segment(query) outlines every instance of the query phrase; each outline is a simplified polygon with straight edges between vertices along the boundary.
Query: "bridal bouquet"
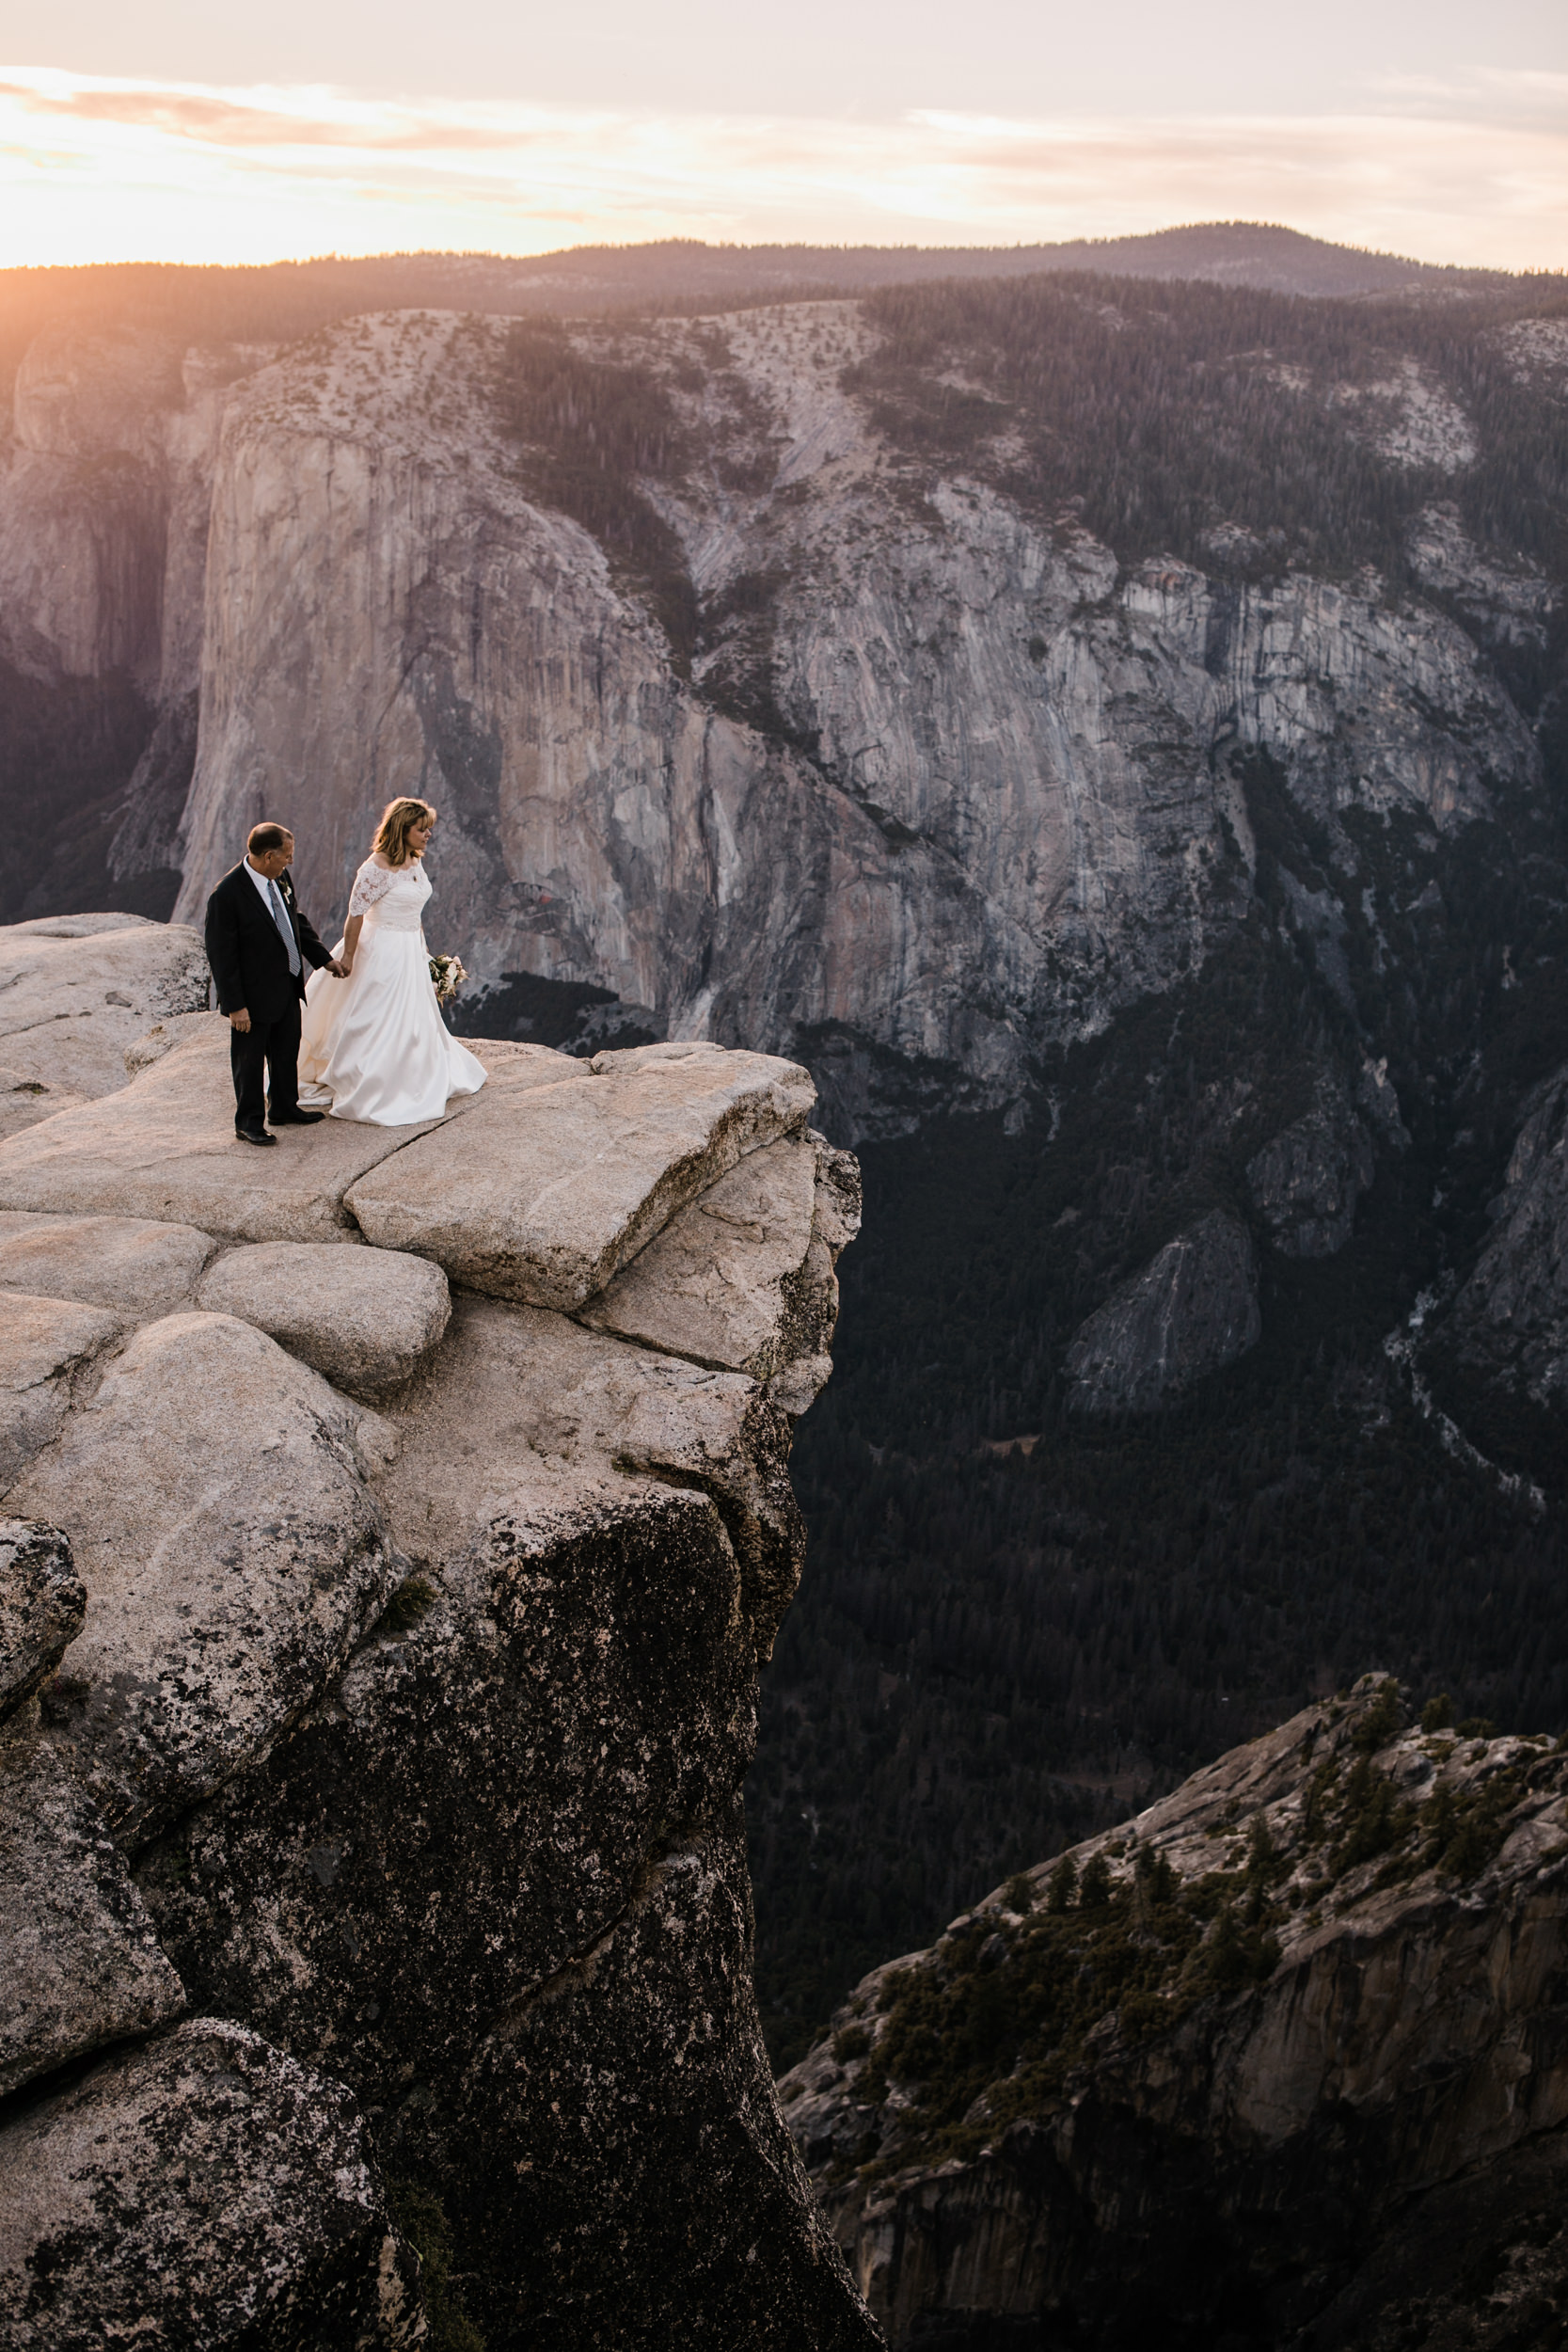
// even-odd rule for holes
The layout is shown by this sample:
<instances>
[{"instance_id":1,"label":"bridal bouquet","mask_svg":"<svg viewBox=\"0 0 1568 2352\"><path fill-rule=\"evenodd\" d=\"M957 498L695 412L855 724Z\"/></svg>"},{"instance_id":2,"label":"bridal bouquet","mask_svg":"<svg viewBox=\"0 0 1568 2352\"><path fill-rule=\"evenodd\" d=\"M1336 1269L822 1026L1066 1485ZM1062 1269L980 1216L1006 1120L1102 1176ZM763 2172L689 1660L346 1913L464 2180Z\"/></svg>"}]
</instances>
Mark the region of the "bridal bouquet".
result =
<instances>
[{"instance_id":1,"label":"bridal bouquet","mask_svg":"<svg viewBox=\"0 0 1568 2352\"><path fill-rule=\"evenodd\" d=\"M429 960L430 974L438 1002L445 1005L454 998L468 976L459 958L454 955L432 955Z\"/></svg>"}]
</instances>

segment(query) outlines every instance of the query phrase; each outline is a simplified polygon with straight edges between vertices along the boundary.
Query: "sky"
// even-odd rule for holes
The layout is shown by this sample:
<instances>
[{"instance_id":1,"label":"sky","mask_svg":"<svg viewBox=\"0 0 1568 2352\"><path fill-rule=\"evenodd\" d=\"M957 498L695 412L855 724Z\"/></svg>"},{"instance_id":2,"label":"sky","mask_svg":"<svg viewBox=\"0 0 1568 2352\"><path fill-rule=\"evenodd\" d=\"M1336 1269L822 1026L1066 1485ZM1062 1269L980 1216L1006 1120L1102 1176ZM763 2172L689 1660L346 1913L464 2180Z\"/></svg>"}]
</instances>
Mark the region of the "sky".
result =
<instances>
[{"instance_id":1,"label":"sky","mask_svg":"<svg viewBox=\"0 0 1568 2352\"><path fill-rule=\"evenodd\" d=\"M1545 0L1321 0L1288 12L1248 0L798 0L770 10L725 0L581 0L570 7L467 0L275 0L240 10L183 0L0 0L0 265L123 260L242 262L424 248L518 253L681 235L737 243L1004 245L1127 233L1217 217L1274 220L1329 239L1432 260L1516 268L1568 268L1568 3Z\"/></svg>"}]
</instances>

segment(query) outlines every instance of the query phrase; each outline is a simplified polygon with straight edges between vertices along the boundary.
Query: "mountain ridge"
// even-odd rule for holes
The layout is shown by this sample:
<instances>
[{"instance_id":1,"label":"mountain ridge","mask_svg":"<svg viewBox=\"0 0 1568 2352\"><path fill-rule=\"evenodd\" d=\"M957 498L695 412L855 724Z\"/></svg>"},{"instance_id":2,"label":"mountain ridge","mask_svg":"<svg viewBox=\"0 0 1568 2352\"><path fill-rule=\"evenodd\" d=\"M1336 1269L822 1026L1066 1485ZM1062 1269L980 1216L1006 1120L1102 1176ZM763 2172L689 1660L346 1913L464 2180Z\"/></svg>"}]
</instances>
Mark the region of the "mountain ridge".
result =
<instances>
[{"instance_id":1,"label":"mountain ridge","mask_svg":"<svg viewBox=\"0 0 1568 2352\"><path fill-rule=\"evenodd\" d=\"M667 239L638 246L584 246L530 257L460 252L420 252L244 265L135 263L20 266L0 270L0 365L20 334L33 334L63 309L177 315L186 333L214 332L247 332L261 315L272 333L298 335L353 311L425 305L523 314L568 315L656 303L797 300L930 279L1004 278L1066 271L1243 284L1307 296L1506 293L1531 281L1548 292L1561 277L1436 263L1337 244L1272 223L1212 221L1133 235L1010 246L869 246L711 245L697 239Z\"/></svg>"}]
</instances>

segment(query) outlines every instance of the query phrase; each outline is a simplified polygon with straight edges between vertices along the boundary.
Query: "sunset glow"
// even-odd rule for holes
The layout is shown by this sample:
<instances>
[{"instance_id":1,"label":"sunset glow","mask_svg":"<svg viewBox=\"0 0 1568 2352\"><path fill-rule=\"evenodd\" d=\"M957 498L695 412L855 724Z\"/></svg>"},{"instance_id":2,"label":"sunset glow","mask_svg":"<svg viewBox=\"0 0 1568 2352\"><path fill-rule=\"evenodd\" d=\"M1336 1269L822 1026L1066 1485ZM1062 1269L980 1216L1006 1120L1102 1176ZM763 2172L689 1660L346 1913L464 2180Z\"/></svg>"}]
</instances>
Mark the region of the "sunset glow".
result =
<instances>
[{"instance_id":1,"label":"sunset glow","mask_svg":"<svg viewBox=\"0 0 1568 2352\"><path fill-rule=\"evenodd\" d=\"M535 253L578 244L688 236L739 242L998 244L1140 232L1184 220L1234 217L1279 220L1320 236L1438 261L1552 269L1568 263L1568 75L1496 71L1449 87L1386 87L1365 112L1012 116L917 109L883 120L794 114L645 112L452 97L395 99L294 84L242 87L106 77L36 66L0 67L0 262L11 265L154 259L204 263L423 248Z\"/></svg>"}]
</instances>

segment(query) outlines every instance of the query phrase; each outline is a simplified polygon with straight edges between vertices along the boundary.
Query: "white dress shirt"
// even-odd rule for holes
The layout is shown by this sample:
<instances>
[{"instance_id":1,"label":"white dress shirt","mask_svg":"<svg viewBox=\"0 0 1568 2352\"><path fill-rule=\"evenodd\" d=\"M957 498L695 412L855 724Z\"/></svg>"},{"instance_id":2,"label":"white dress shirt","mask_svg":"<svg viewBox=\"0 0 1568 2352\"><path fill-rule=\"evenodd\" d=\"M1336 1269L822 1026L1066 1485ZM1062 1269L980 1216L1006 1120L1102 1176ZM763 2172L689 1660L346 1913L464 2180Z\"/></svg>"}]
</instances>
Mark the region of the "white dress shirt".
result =
<instances>
[{"instance_id":1,"label":"white dress shirt","mask_svg":"<svg viewBox=\"0 0 1568 2352\"><path fill-rule=\"evenodd\" d=\"M269 918L276 920L273 909L272 892L273 886L268 877L259 871L247 855L244 862L245 869L268 911Z\"/></svg>"},{"instance_id":2,"label":"white dress shirt","mask_svg":"<svg viewBox=\"0 0 1568 2352\"><path fill-rule=\"evenodd\" d=\"M285 919L289 918L288 903L279 887L255 866L247 854L245 862L245 867L262 900L274 928L278 929L274 895L276 891L277 902L282 906ZM291 951L291 970L293 970L294 957ZM300 950L300 969L303 970L303 956Z\"/></svg>"}]
</instances>

